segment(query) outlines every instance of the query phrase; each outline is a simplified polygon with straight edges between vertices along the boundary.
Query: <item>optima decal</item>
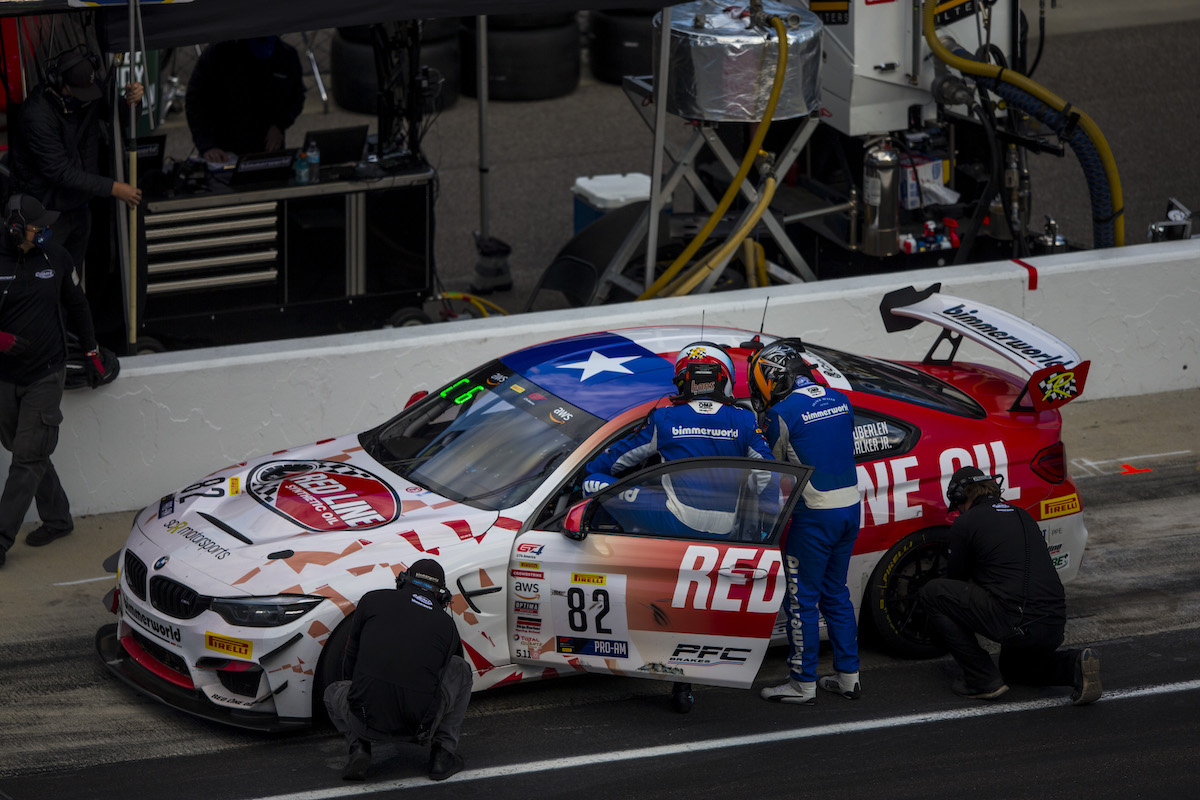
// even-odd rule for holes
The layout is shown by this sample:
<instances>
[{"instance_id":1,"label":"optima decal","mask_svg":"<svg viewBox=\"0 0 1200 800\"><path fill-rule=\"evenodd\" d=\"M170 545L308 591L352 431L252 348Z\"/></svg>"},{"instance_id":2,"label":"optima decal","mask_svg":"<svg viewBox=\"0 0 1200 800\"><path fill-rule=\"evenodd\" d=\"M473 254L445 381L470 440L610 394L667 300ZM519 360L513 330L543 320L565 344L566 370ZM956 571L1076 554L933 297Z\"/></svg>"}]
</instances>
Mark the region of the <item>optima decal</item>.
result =
<instances>
[{"instance_id":1,"label":"optima decal","mask_svg":"<svg viewBox=\"0 0 1200 800\"><path fill-rule=\"evenodd\" d=\"M261 465L251 472L247 479L246 492L265 507L307 529L316 532L372 528L388 524L398 518L400 506L397 496L390 486L374 475L350 464L330 461L276 461Z\"/></svg>"}]
</instances>

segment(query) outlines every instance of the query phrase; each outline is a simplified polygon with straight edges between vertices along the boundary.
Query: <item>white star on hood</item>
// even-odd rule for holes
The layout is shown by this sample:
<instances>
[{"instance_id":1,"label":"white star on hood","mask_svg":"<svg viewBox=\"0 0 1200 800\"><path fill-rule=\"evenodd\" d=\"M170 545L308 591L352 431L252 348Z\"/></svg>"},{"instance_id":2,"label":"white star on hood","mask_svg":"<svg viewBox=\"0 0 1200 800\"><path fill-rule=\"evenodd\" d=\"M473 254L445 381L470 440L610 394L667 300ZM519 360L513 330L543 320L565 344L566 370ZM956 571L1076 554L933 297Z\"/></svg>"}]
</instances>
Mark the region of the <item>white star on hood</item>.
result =
<instances>
[{"instance_id":1,"label":"white star on hood","mask_svg":"<svg viewBox=\"0 0 1200 800\"><path fill-rule=\"evenodd\" d=\"M630 369L624 366L626 362L636 360L638 356L634 356L610 358L597 351L592 351L587 361L578 362L560 365L558 369L578 369L583 370L579 380L582 382L595 375L607 372L622 374L634 374Z\"/></svg>"}]
</instances>

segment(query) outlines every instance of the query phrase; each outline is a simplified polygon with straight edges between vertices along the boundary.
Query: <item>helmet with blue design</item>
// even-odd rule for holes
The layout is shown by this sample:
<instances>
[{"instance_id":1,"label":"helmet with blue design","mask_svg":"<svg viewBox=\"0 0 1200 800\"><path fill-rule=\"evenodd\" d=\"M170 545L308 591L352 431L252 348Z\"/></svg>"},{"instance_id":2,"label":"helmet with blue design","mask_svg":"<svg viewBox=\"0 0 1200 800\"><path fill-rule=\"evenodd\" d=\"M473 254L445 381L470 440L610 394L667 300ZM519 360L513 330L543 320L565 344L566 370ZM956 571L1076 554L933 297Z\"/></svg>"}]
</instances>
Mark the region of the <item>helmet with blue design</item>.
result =
<instances>
[{"instance_id":1,"label":"helmet with blue design","mask_svg":"<svg viewBox=\"0 0 1200 800\"><path fill-rule=\"evenodd\" d=\"M675 360L674 384L680 393L672 398L675 402L687 402L696 398L708 398L723 402L731 402L734 377L733 361L722 346L709 342L698 341L681 348Z\"/></svg>"}]
</instances>

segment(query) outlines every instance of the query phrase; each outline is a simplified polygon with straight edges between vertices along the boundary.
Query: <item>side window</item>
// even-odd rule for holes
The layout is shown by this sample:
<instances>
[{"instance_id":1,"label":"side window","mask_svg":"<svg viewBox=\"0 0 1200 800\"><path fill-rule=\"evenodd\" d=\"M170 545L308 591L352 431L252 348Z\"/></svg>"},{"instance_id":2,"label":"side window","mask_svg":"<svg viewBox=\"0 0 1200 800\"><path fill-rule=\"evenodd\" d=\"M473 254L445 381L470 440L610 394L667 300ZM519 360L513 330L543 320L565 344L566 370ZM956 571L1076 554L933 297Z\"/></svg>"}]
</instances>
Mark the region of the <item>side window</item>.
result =
<instances>
[{"instance_id":1,"label":"side window","mask_svg":"<svg viewBox=\"0 0 1200 800\"><path fill-rule=\"evenodd\" d=\"M854 426L853 433L855 462L860 463L893 457L909 451L915 444L920 435L914 427L891 418L856 408L854 414Z\"/></svg>"}]
</instances>

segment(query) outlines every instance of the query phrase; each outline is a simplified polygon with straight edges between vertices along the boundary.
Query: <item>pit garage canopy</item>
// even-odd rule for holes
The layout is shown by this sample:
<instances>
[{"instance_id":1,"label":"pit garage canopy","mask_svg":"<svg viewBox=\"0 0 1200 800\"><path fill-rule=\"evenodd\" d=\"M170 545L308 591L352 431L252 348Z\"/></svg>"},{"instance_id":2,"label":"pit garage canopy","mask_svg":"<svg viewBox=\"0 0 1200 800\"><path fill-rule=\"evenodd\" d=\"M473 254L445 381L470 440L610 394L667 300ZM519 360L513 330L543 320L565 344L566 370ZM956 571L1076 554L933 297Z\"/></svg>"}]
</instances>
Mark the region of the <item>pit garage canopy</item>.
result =
<instances>
[{"instance_id":1,"label":"pit garage canopy","mask_svg":"<svg viewBox=\"0 0 1200 800\"><path fill-rule=\"evenodd\" d=\"M575 11L582 5L575 0L336 0L191 0L191 2L140 6L147 49L159 49L232 39L408 19ZM97 9L98 31L105 49L111 53L128 50L129 10L126 4ZM658 8L668 5L660 0L587 0L583 5L590 9L621 8Z\"/></svg>"}]
</instances>

